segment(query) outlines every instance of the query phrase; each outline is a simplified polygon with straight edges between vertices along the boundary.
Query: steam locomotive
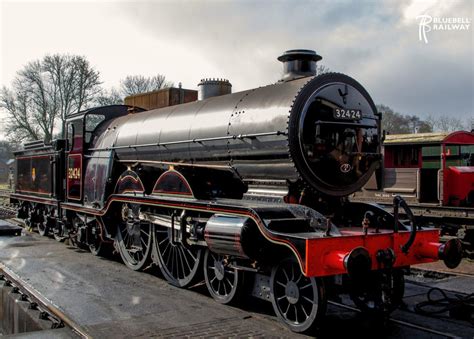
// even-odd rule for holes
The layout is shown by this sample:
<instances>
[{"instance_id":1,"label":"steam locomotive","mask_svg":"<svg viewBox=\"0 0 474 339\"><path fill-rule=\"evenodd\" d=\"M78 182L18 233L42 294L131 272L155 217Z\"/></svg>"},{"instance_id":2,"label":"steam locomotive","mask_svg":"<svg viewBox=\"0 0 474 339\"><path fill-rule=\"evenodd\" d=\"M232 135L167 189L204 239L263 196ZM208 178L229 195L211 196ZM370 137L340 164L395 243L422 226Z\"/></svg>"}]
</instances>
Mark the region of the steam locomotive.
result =
<instances>
[{"instance_id":1,"label":"steam locomotive","mask_svg":"<svg viewBox=\"0 0 474 339\"><path fill-rule=\"evenodd\" d=\"M86 246L97 256L113 245L129 268L140 271L153 263L159 267L166 280L179 287L187 287L204 277L209 293L218 303L236 303L243 292L271 302L277 317L293 331L304 332L312 330L324 314L328 298L347 292L361 311L385 314L395 309L402 299L404 287L404 269L414 264L443 260L449 268L457 267L461 259L462 246L456 239L440 245L437 231L420 229L413 223L402 223L397 216L401 208L411 217L410 209L401 197L395 197L393 215L373 203L351 202L345 197L359 189L366 183L380 163L381 117L368 93L356 80L339 73L316 74L316 63L322 57L310 50L289 50L277 59L284 64L284 77L277 83L237 93L229 93L230 82L211 80L201 82L199 100L151 110L124 105L94 108L71 115L67 121L67 137L45 145L41 142L29 142L16 155L16 189L10 198L19 205L18 215L44 235L52 235L59 240L68 239L78 246Z\"/></svg>"}]
</instances>

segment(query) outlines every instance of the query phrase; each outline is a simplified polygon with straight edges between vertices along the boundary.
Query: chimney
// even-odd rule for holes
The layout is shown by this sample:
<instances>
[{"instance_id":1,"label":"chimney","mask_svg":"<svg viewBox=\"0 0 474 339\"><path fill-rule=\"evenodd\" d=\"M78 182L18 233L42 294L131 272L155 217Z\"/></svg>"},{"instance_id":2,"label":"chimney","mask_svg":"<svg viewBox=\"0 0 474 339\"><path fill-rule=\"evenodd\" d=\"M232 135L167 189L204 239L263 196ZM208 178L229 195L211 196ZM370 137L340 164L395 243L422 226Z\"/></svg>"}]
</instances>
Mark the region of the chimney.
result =
<instances>
[{"instance_id":1,"label":"chimney","mask_svg":"<svg viewBox=\"0 0 474 339\"><path fill-rule=\"evenodd\" d=\"M230 82L226 79L212 79L202 79L198 86L198 100L203 100L211 97L225 95L231 93L232 86Z\"/></svg>"},{"instance_id":2,"label":"chimney","mask_svg":"<svg viewBox=\"0 0 474 339\"><path fill-rule=\"evenodd\" d=\"M316 62L322 59L322 57L312 50L300 49L296 49L292 50L288 50L277 59L283 63L284 70L283 75L281 81L288 81L303 77L313 76L316 75Z\"/></svg>"}]
</instances>

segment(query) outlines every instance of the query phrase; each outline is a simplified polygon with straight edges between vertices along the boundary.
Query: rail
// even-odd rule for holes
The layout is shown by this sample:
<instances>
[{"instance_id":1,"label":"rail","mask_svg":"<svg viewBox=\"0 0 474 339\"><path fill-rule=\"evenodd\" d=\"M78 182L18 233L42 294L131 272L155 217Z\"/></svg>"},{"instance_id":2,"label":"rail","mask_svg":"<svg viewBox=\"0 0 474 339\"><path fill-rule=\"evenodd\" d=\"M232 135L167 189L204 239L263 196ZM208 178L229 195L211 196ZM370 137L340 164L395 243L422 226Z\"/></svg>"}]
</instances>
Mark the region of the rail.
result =
<instances>
[{"instance_id":1,"label":"rail","mask_svg":"<svg viewBox=\"0 0 474 339\"><path fill-rule=\"evenodd\" d=\"M388 320L393 323L403 326L409 327L415 329L433 334L441 336L448 338L461 338L461 336L454 334L446 332L444 332L432 329L427 327L401 320L395 319L389 316ZM334 306L335 306L347 309L358 313L362 313L359 309L348 305L333 301L328 301L328 303Z\"/></svg>"},{"instance_id":2,"label":"rail","mask_svg":"<svg viewBox=\"0 0 474 339\"><path fill-rule=\"evenodd\" d=\"M76 323L55 306L54 306L52 302L43 296L20 277L16 273L12 271L8 268L3 265L0 265L0 272L4 277L4 279L9 281L13 283L21 292L27 295L31 298L42 308L48 311L52 315L57 318L61 321L67 326L71 328L76 334L83 338L92 338L81 326Z\"/></svg>"}]
</instances>

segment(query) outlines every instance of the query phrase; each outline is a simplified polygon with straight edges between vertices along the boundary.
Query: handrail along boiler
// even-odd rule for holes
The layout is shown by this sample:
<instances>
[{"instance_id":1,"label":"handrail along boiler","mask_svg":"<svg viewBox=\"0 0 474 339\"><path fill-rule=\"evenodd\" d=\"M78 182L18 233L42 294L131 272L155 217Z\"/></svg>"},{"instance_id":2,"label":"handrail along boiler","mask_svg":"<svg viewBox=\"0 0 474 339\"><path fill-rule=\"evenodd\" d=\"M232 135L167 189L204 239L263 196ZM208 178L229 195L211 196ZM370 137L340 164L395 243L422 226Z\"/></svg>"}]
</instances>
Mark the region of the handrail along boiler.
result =
<instances>
[{"instance_id":1,"label":"handrail along boiler","mask_svg":"<svg viewBox=\"0 0 474 339\"><path fill-rule=\"evenodd\" d=\"M380 164L380 117L368 92L354 79L339 73L316 74L316 62L322 58L311 50L290 50L278 58L284 65L284 76L278 83L231 94L229 81L202 80L200 100L182 100L188 96L179 94L180 104L146 111L130 106L113 106L94 108L68 117L68 140L58 140L49 146L35 144L17 153L17 184L12 199L20 204L19 214L44 234L52 234L59 240L69 237L77 246L88 246L94 254L100 254L113 242L127 267L139 271L154 261L169 282L180 287L189 286L203 275L210 294L220 303L235 303L243 292L271 301L278 318L294 331L303 332L314 328L325 311L327 297L348 292L358 307L367 312L389 312L397 306L403 295L403 269L413 264L444 260L449 267L457 266L461 257L460 243L453 240L441 246L436 231L418 229L413 223L406 225L374 203L350 203L346 197L364 185ZM401 198L395 198L395 209L410 210Z\"/></svg>"}]
</instances>

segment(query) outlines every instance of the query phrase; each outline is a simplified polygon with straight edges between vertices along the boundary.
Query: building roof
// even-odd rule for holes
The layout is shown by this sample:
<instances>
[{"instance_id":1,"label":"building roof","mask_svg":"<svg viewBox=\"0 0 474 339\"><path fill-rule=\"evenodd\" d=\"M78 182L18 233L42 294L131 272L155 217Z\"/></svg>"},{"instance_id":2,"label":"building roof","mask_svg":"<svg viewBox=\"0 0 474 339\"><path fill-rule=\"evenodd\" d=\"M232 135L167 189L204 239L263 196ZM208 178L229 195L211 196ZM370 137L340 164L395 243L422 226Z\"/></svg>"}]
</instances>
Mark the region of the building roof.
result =
<instances>
[{"instance_id":1,"label":"building roof","mask_svg":"<svg viewBox=\"0 0 474 339\"><path fill-rule=\"evenodd\" d=\"M384 142L384 145L413 144L434 144L449 143L470 144L474 144L474 133L470 132L462 131L458 131L454 132L441 132L427 133L405 134L398 134L386 135Z\"/></svg>"}]
</instances>

